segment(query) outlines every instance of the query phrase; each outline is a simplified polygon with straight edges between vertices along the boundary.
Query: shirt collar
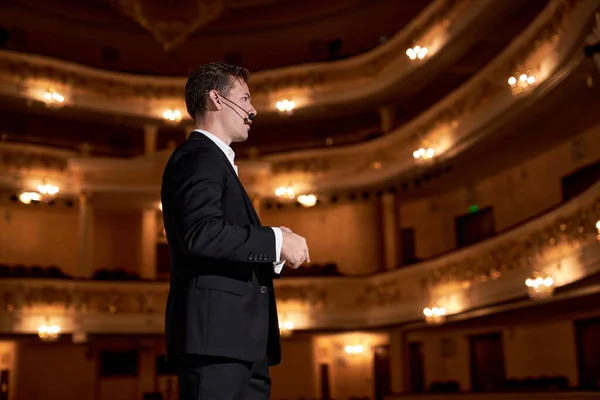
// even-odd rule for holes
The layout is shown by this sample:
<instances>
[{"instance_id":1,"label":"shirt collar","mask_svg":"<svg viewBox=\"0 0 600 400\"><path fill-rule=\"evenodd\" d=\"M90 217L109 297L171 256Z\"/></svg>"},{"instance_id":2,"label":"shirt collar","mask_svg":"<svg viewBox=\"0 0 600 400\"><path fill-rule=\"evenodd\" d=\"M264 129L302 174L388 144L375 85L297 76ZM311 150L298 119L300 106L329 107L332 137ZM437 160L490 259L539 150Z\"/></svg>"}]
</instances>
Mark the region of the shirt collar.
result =
<instances>
[{"instance_id":1,"label":"shirt collar","mask_svg":"<svg viewBox=\"0 0 600 400\"><path fill-rule=\"evenodd\" d=\"M203 134L214 142L224 153L228 159L233 165L234 163L235 157L235 153L231 147L229 146L219 138L213 134L209 132L200 129L196 129L193 131L199 132Z\"/></svg>"}]
</instances>

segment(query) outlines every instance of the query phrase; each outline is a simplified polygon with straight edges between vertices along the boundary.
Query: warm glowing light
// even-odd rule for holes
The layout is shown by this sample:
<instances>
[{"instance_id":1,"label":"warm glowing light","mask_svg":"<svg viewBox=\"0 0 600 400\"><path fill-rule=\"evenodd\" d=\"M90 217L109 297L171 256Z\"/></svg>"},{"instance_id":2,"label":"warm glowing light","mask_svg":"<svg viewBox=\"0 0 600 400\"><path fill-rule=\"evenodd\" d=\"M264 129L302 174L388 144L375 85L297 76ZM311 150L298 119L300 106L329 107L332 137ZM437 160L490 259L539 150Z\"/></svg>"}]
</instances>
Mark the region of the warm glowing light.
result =
<instances>
[{"instance_id":1,"label":"warm glowing light","mask_svg":"<svg viewBox=\"0 0 600 400\"><path fill-rule=\"evenodd\" d=\"M41 325L38 329L38 335L41 340L46 341L55 341L60 337L60 333L61 329L58 325Z\"/></svg>"},{"instance_id":2,"label":"warm glowing light","mask_svg":"<svg viewBox=\"0 0 600 400\"><path fill-rule=\"evenodd\" d=\"M530 297L535 300L539 299L543 299L552 296L554 289L554 279L548 276L544 276L538 272L534 272L532 278L526 279L525 283L528 288L528 292Z\"/></svg>"},{"instance_id":3,"label":"warm glowing light","mask_svg":"<svg viewBox=\"0 0 600 400\"><path fill-rule=\"evenodd\" d=\"M168 121L175 122L180 122L182 119L182 113L178 110L173 110L169 109L163 112L163 118Z\"/></svg>"},{"instance_id":4,"label":"warm glowing light","mask_svg":"<svg viewBox=\"0 0 600 400\"><path fill-rule=\"evenodd\" d=\"M412 60L418 59L416 58L423 59L428 53L428 48L426 47L422 47L417 45L417 46L407 49L406 52L407 56Z\"/></svg>"},{"instance_id":5,"label":"warm glowing light","mask_svg":"<svg viewBox=\"0 0 600 400\"><path fill-rule=\"evenodd\" d=\"M294 327L294 323L292 321L286 320L284 321L279 323L280 335L284 337L286 337L290 336L293 332Z\"/></svg>"},{"instance_id":6,"label":"warm glowing light","mask_svg":"<svg viewBox=\"0 0 600 400\"><path fill-rule=\"evenodd\" d=\"M276 104L276 108L281 112L287 112L288 114L292 113L296 105L295 101L291 101L286 99L285 100L279 101Z\"/></svg>"},{"instance_id":7,"label":"warm glowing light","mask_svg":"<svg viewBox=\"0 0 600 400\"><path fill-rule=\"evenodd\" d=\"M317 200L316 196L312 194L307 194L309 195L299 195L297 199L298 202L305 207L311 207L315 205Z\"/></svg>"},{"instance_id":8,"label":"warm glowing light","mask_svg":"<svg viewBox=\"0 0 600 400\"><path fill-rule=\"evenodd\" d=\"M421 148L419 149L414 151L412 156L416 159L432 159L435 154L435 153L434 149L430 148L424 149L426 148Z\"/></svg>"},{"instance_id":9,"label":"warm glowing light","mask_svg":"<svg viewBox=\"0 0 600 400\"><path fill-rule=\"evenodd\" d=\"M427 323L436 324L442 323L445 319L447 312L444 307L439 307L436 306L432 307L428 307L424 308L423 312L425 319Z\"/></svg>"},{"instance_id":10,"label":"warm glowing light","mask_svg":"<svg viewBox=\"0 0 600 400\"><path fill-rule=\"evenodd\" d=\"M19 197L20 201L25 204L29 204L33 201L40 201L41 197L39 193L35 192L23 192Z\"/></svg>"},{"instance_id":11,"label":"warm glowing light","mask_svg":"<svg viewBox=\"0 0 600 400\"><path fill-rule=\"evenodd\" d=\"M44 93L43 99L47 106L60 106L64 103L65 97L53 89L50 89Z\"/></svg>"},{"instance_id":12,"label":"warm glowing light","mask_svg":"<svg viewBox=\"0 0 600 400\"><path fill-rule=\"evenodd\" d=\"M289 186L280 186L282 187L278 187L275 191L276 196L280 197L284 197L290 199L296 198L295 197L295 192L293 187Z\"/></svg>"},{"instance_id":13,"label":"warm glowing light","mask_svg":"<svg viewBox=\"0 0 600 400\"><path fill-rule=\"evenodd\" d=\"M361 345L347 345L349 346L345 346L345 352L348 354L358 354L363 353L364 349L365 348Z\"/></svg>"},{"instance_id":14,"label":"warm glowing light","mask_svg":"<svg viewBox=\"0 0 600 400\"><path fill-rule=\"evenodd\" d=\"M525 88L529 87L529 86L535 84L536 80L535 76L523 73L519 75L518 80L515 76L511 76L508 80L508 84L512 87L514 92L519 93L523 92Z\"/></svg>"},{"instance_id":15,"label":"warm glowing light","mask_svg":"<svg viewBox=\"0 0 600 400\"><path fill-rule=\"evenodd\" d=\"M54 185L51 184L46 182L46 183L37 186L37 189L40 194L44 195L48 195L52 196L58 193L60 191L59 190L58 186Z\"/></svg>"}]
</instances>

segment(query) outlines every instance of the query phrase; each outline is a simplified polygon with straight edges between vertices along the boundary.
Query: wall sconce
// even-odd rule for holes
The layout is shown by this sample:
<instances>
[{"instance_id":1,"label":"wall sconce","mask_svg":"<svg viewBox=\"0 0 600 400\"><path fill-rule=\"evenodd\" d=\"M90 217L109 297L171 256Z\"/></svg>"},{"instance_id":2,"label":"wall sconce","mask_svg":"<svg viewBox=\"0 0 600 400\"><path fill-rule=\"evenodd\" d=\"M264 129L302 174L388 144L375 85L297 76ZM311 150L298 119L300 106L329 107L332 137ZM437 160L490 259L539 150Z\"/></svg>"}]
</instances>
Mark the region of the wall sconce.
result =
<instances>
[{"instance_id":1,"label":"wall sconce","mask_svg":"<svg viewBox=\"0 0 600 400\"><path fill-rule=\"evenodd\" d=\"M530 298L534 300L538 300L545 299L551 297L554 291L554 279L537 271L533 273L531 278L526 279L525 283L528 289L528 293Z\"/></svg>"},{"instance_id":2,"label":"wall sconce","mask_svg":"<svg viewBox=\"0 0 600 400\"><path fill-rule=\"evenodd\" d=\"M536 82L536 77L524 73L519 76L518 80L515 76L511 76L508 80L508 83L511 87L514 93L519 94L523 92L526 88L532 85Z\"/></svg>"},{"instance_id":3,"label":"wall sconce","mask_svg":"<svg viewBox=\"0 0 600 400\"><path fill-rule=\"evenodd\" d=\"M166 121L178 123L182 120L182 113L178 110L176 109L174 110L169 109L165 111L164 110L163 117Z\"/></svg>"},{"instance_id":4,"label":"wall sconce","mask_svg":"<svg viewBox=\"0 0 600 400\"><path fill-rule=\"evenodd\" d=\"M406 50L406 54L411 60L415 60L417 58L422 59L426 56L428 52L428 48L426 47L422 47L417 45L416 47L410 48Z\"/></svg>"},{"instance_id":5,"label":"wall sconce","mask_svg":"<svg viewBox=\"0 0 600 400\"><path fill-rule=\"evenodd\" d=\"M307 207L311 207L315 205L317 200L316 196L312 194L307 194L309 195L299 195L297 199L297 200L302 206Z\"/></svg>"},{"instance_id":6,"label":"wall sconce","mask_svg":"<svg viewBox=\"0 0 600 400\"><path fill-rule=\"evenodd\" d=\"M64 104L65 97L51 88L49 90L44 93L43 100L46 105L47 106L52 108L55 107L62 107Z\"/></svg>"},{"instance_id":7,"label":"wall sconce","mask_svg":"<svg viewBox=\"0 0 600 400\"><path fill-rule=\"evenodd\" d=\"M24 204L29 204L33 201L39 201L41 200L41 196L39 193L35 192L24 192L19 196L19 200Z\"/></svg>"},{"instance_id":8,"label":"wall sconce","mask_svg":"<svg viewBox=\"0 0 600 400\"><path fill-rule=\"evenodd\" d=\"M58 325L41 325L38 329L38 335L41 340L45 342L52 342L56 341L60 337L60 333L61 329Z\"/></svg>"},{"instance_id":9,"label":"wall sconce","mask_svg":"<svg viewBox=\"0 0 600 400\"><path fill-rule=\"evenodd\" d=\"M433 158L435 154L435 150L433 148L429 148L425 149L426 148L421 148L419 149L414 151L412 156L416 159L422 159L424 160Z\"/></svg>"},{"instance_id":10,"label":"wall sconce","mask_svg":"<svg viewBox=\"0 0 600 400\"><path fill-rule=\"evenodd\" d=\"M278 187L275 191L276 196L281 197L283 197L289 199L294 199L295 197L295 192L293 187L291 186L280 186L282 187Z\"/></svg>"},{"instance_id":11,"label":"wall sconce","mask_svg":"<svg viewBox=\"0 0 600 400\"><path fill-rule=\"evenodd\" d=\"M432 307L426 307L423 311L424 316L427 324L440 324L444 322L446 317L447 312L444 307L439 307L436 306Z\"/></svg>"},{"instance_id":12,"label":"wall sconce","mask_svg":"<svg viewBox=\"0 0 600 400\"><path fill-rule=\"evenodd\" d=\"M280 335L283 337L288 337L292 335L294 328L294 323L288 320L284 320L284 321L279 323Z\"/></svg>"},{"instance_id":13,"label":"wall sconce","mask_svg":"<svg viewBox=\"0 0 600 400\"><path fill-rule=\"evenodd\" d=\"M51 201L54 197L60 190L58 186L51 183L48 178L44 178L41 184L37 186L37 191L40 196L40 200L46 202ZM36 199L31 199L34 200Z\"/></svg>"},{"instance_id":14,"label":"wall sconce","mask_svg":"<svg viewBox=\"0 0 600 400\"><path fill-rule=\"evenodd\" d=\"M352 355L360 354L364 352L364 347L361 345L347 345L344 350L347 354Z\"/></svg>"},{"instance_id":15,"label":"wall sconce","mask_svg":"<svg viewBox=\"0 0 600 400\"><path fill-rule=\"evenodd\" d=\"M285 113L289 115L293 114L293 111L296 105L294 101L290 101L290 100L285 99L276 103L276 107L281 113Z\"/></svg>"}]
</instances>

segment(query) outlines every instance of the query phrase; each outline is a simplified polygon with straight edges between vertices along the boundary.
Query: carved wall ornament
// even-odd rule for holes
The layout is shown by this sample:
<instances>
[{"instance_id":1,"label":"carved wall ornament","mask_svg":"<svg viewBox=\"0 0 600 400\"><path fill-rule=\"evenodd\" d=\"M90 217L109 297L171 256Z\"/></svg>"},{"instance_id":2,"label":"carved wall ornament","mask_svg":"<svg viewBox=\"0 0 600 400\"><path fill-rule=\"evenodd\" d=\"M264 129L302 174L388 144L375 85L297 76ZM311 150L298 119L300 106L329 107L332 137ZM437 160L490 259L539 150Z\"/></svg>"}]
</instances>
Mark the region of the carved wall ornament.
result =
<instances>
[{"instance_id":1,"label":"carved wall ornament","mask_svg":"<svg viewBox=\"0 0 600 400\"><path fill-rule=\"evenodd\" d=\"M396 280L392 280L392 281L366 285L361 293L358 294L355 301L356 305L363 307L370 307L387 305L387 304L399 302L401 299L401 291L399 282Z\"/></svg>"},{"instance_id":2,"label":"carved wall ornament","mask_svg":"<svg viewBox=\"0 0 600 400\"><path fill-rule=\"evenodd\" d=\"M600 242L597 238L596 222L600 219L600 197L585 195L582 201L568 204L552 213L518 229L523 230L505 234L494 239L445 257L389 272L384 275L373 275L359 280L350 277L322 278L292 278L275 281L276 296L283 310L299 302L301 312L305 313L311 327L333 326L337 323L350 324L377 324L379 319L371 317L377 315L399 322L412 320L421 315L425 301L438 302L452 314L452 299L469 302L470 293L480 284L495 285L508 293L514 289L511 271L533 271L544 269L559 273L561 259L579 261L578 270L592 275L598 267L587 262L597 262ZM141 316L139 330L156 329L154 320L162 318L168 292L168 284L161 282L128 282L31 279L3 279L0 285L1 315L6 316L5 321L16 321L46 310L54 310L66 318L91 320L97 316L102 322L108 317ZM12 331L14 325L3 325L2 329ZM518 290L527 290L521 282L517 282ZM435 293L443 296L436 299Z\"/></svg>"},{"instance_id":3,"label":"carved wall ornament","mask_svg":"<svg viewBox=\"0 0 600 400\"><path fill-rule=\"evenodd\" d=\"M511 271L521 269L531 269L540 262L544 260L546 253L560 244L565 244L573 248L579 248L585 243L596 240L595 236L597 232L595 225L600 218L600 197L591 204L574 212L568 216L558 218L541 229L526 235L520 238L500 243L496 246L477 255L471 255L462 260L453 262L430 272L428 279L428 285L433 286L450 283L463 282L474 283L498 279Z\"/></svg>"}]
</instances>

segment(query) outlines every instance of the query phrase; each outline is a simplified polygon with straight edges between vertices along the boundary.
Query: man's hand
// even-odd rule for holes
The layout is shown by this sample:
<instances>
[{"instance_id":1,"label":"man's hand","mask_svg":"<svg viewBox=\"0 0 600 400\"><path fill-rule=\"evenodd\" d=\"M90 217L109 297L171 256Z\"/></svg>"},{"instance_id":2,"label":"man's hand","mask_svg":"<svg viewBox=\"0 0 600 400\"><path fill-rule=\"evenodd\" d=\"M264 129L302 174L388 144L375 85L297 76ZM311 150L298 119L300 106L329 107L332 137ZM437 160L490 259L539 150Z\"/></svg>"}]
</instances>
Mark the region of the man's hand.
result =
<instances>
[{"instance_id":1,"label":"man's hand","mask_svg":"<svg viewBox=\"0 0 600 400\"><path fill-rule=\"evenodd\" d=\"M282 240L281 259L287 261L290 266L295 269L297 268L305 262L310 262L310 259L306 239L294 233L288 227L281 226L282 234Z\"/></svg>"}]
</instances>

